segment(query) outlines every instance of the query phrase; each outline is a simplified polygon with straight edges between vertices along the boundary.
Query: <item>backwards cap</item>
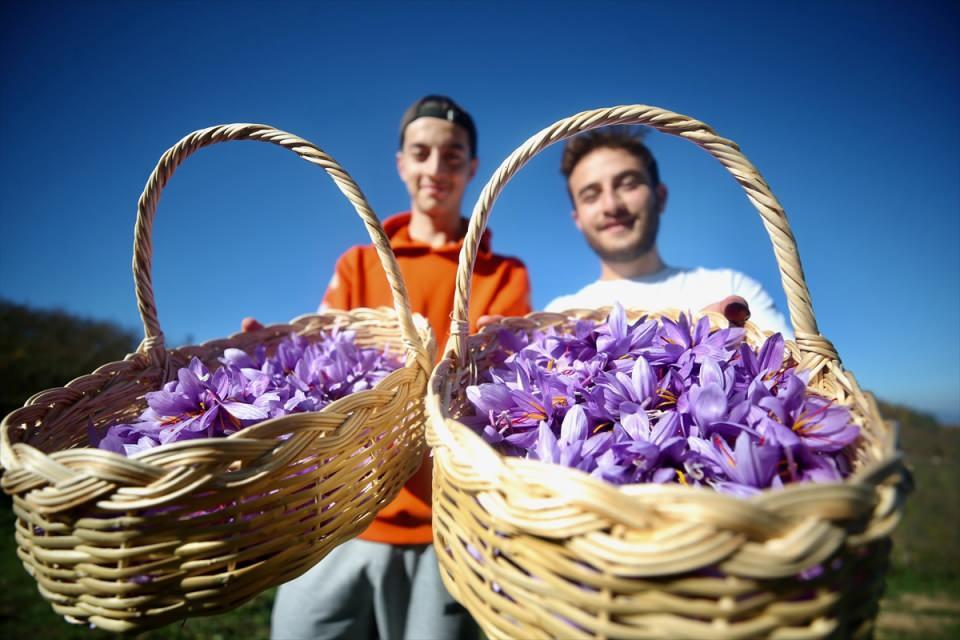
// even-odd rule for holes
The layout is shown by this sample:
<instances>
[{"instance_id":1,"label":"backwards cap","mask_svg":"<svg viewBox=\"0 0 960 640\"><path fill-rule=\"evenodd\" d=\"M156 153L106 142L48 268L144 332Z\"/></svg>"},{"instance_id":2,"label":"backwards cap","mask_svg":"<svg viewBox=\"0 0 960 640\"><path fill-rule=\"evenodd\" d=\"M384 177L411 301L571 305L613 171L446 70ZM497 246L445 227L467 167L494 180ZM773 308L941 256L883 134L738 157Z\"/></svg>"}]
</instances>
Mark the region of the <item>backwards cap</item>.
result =
<instances>
[{"instance_id":1,"label":"backwards cap","mask_svg":"<svg viewBox=\"0 0 960 640\"><path fill-rule=\"evenodd\" d=\"M440 95L427 95L418 100L406 110L401 121L400 132L400 145L402 149L404 138L404 132L408 125L415 120L424 117L433 117L443 119L458 125L467 132L470 145L470 153L472 158L477 157L477 134L474 122L470 115L449 97Z\"/></svg>"}]
</instances>

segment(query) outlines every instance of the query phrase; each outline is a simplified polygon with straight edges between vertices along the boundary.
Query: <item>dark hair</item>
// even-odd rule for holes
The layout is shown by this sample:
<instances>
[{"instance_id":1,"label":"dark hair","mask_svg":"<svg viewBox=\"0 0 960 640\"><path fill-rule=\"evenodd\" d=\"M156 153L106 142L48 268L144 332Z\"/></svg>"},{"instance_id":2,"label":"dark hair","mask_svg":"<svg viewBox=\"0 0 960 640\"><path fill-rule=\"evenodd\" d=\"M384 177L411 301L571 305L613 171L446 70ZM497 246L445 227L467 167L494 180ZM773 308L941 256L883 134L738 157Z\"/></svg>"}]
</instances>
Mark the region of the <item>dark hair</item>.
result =
<instances>
[{"instance_id":1,"label":"dark hair","mask_svg":"<svg viewBox=\"0 0 960 640\"><path fill-rule=\"evenodd\" d=\"M565 145L561 162L561 172L567 180L579 162L590 153L600 148L622 149L633 155L641 161L645 167L651 181L651 187L655 187L660 184L659 169L655 158L643 141L644 130L619 126L610 126L589 131L571 138Z\"/></svg>"},{"instance_id":2,"label":"dark hair","mask_svg":"<svg viewBox=\"0 0 960 640\"><path fill-rule=\"evenodd\" d=\"M449 121L462 127L468 134L471 158L477 158L477 132L472 116L449 97L440 95L429 95L421 98L411 105L405 112L401 121L399 143L402 150L405 130L410 123L421 117L435 117Z\"/></svg>"}]
</instances>

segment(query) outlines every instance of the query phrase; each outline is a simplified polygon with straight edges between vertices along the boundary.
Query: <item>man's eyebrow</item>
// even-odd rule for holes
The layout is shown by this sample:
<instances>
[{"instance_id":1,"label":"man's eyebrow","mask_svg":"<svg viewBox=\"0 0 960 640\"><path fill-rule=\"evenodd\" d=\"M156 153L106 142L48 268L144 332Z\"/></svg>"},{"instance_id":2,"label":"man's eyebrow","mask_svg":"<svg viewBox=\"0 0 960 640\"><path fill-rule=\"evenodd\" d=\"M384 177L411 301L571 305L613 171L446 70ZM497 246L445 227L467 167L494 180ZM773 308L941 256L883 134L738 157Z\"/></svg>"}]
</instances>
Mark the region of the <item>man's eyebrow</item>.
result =
<instances>
[{"instance_id":1,"label":"man's eyebrow","mask_svg":"<svg viewBox=\"0 0 960 640\"><path fill-rule=\"evenodd\" d=\"M615 175L613 179L614 182L620 181L624 178L633 176L637 176L645 183L649 183L649 178L645 171L641 169L628 169Z\"/></svg>"},{"instance_id":2,"label":"man's eyebrow","mask_svg":"<svg viewBox=\"0 0 960 640\"><path fill-rule=\"evenodd\" d=\"M595 190L599 189L599 182L592 182L579 189L576 193L577 197L584 195L588 191Z\"/></svg>"},{"instance_id":3,"label":"man's eyebrow","mask_svg":"<svg viewBox=\"0 0 960 640\"><path fill-rule=\"evenodd\" d=\"M458 142L443 143L440 147L445 150L460 150L464 151L468 148L464 143ZM408 145L414 149L429 149L434 146L423 142L412 142Z\"/></svg>"}]
</instances>

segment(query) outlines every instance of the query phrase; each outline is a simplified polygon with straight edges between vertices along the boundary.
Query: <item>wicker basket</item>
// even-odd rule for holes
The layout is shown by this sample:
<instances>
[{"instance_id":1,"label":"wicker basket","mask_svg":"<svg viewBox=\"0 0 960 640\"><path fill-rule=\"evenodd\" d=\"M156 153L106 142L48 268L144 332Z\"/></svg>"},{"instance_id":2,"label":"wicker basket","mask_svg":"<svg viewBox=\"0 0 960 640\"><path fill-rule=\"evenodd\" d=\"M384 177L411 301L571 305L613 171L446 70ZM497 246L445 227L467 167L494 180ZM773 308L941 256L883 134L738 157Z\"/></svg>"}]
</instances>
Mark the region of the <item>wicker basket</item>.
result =
<instances>
[{"instance_id":1,"label":"wicker basket","mask_svg":"<svg viewBox=\"0 0 960 640\"><path fill-rule=\"evenodd\" d=\"M450 592L474 615L490 638L681 638L696 639L870 637L889 552L889 534L897 522L909 481L900 461L893 425L882 421L875 402L842 367L832 345L818 331L793 238L784 213L758 172L733 144L696 120L651 107L627 106L585 112L560 121L529 139L503 163L484 189L475 208L461 258L454 311L454 328L445 356L432 375L427 398L427 442L434 447L434 508L435 540L443 579ZM605 318L606 310L534 314L488 327L477 335L467 336L465 323L473 259L492 204L509 178L542 148L582 131L610 124L644 124L694 142L716 157L734 176L759 211L773 243L797 339L787 347L802 368L812 371L808 387L849 407L863 434L854 447L855 473L843 483L795 485L742 499L684 485L608 485L578 470L500 455L457 418L470 410L464 391L487 366L501 327L530 331L551 326L569 326L573 317ZM747 340L756 347L765 335L748 324ZM716 327L723 317L710 315Z\"/></svg>"},{"instance_id":2,"label":"wicker basket","mask_svg":"<svg viewBox=\"0 0 960 640\"><path fill-rule=\"evenodd\" d=\"M388 239L355 182L332 158L307 141L264 125L239 124L208 128L187 136L164 154L147 183L138 208L134 263L137 299L146 337L136 352L58 388L38 393L2 421L2 489L13 496L19 557L55 610L72 622L89 623L111 631L139 631L189 616L215 614L234 608L264 590L304 573L337 545L362 532L380 508L387 504L422 463L425 388L433 361L433 337L425 320L411 315L404 285ZM151 227L160 193L180 162L202 147L229 140L259 140L284 147L325 170L351 202L369 231L392 287L396 309L362 309L302 316L285 324L188 347L165 350L151 287ZM89 447L88 420L97 428L136 417L145 407L144 393L157 389L195 356L212 368L225 347L251 350L264 343L269 351L293 332L311 341L336 325L356 331L358 345L391 349L406 362L371 389L350 395L315 413L296 414L263 422L222 439L191 440L162 446L128 457Z\"/></svg>"}]
</instances>

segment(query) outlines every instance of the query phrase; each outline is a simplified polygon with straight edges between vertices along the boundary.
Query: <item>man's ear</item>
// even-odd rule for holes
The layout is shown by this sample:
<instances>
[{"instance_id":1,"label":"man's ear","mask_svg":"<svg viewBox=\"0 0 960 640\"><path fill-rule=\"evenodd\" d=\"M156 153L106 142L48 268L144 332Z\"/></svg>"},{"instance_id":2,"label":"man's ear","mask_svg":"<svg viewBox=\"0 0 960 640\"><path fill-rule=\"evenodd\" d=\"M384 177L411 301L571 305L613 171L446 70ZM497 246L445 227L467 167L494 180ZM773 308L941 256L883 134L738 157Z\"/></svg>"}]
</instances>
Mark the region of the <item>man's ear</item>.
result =
<instances>
[{"instance_id":1,"label":"man's ear","mask_svg":"<svg viewBox=\"0 0 960 640\"><path fill-rule=\"evenodd\" d=\"M665 184L661 183L656 186L655 191L657 196L658 208L657 214L662 215L665 209L668 197L668 190Z\"/></svg>"},{"instance_id":2,"label":"man's ear","mask_svg":"<svg viewBox=\"0 0 960 640\"><path fill-rule=\"evenodd\" d=\"M469 166L468 181L473 179L476 173L478 166L478 159L473 157L470 161Z\"/></svg>"},{"instance_id":3,"label":"man's ear","mask_svg":"<svg viewBox=\"0 0 960 640\"><path fill-rule=\"evenodd\" d=\"M577 229L582 232L583 228L582 224L575 207L571 212L571 216Z\"/></svg>"},{"instance_id":4,"label":"man's ear","mask_svg":"<svg viewBox=\"0 0 960 640\"><path fill-rule=\"evenodd\" d=\"M404 169L402 160L403 156L401 151L396 151L396 165L398 174L403 181L404 178Z\"/></svg>"}]
</instances>

